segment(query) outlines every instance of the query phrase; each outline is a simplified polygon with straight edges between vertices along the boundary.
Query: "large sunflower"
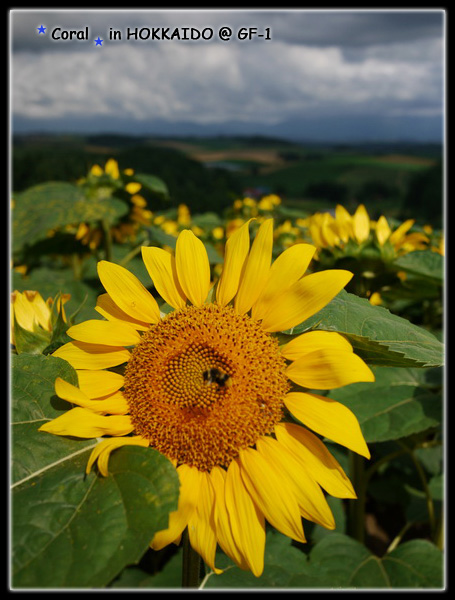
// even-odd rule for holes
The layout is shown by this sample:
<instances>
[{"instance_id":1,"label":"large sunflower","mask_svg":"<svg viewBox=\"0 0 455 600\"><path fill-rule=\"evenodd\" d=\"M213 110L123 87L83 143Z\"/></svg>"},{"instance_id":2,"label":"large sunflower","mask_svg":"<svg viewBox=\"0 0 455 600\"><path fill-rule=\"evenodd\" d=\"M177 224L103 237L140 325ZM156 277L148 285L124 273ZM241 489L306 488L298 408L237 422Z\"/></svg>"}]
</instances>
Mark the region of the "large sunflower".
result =
<instances>
[{"instance_id":1,"label":"large sunflower","mask_svg":"<svg viewBox=\"0 0 455 600\"><path fill-rule=\"evenodd\" d=\"M53 354L66 360L78 371L79 388L59 379L55 382L57 395L78 406L40 428L50 433L87 438L106 436L93 451L87 466L88 472L96 461L101 475L107 475L110 451L128 443L155 448L175 463L181 484L178 509L170 514L169 528L156 534L150 544L156 550L178 540L187 526L191 545L215 572L215 552L217 543L240 568L250 570L258 577L263 570L266 521L292 539L305 542L301 516L332 530L336 526L322 489L338 498L356 498L350 480L316 434L322 435L368 458L369 453L356 418L345 406L319 394L292 390L292 382L309 390L331 389L361 381L373 381L373 374L344 338L335 332L309 331L280 346L275 333L292 328L320 310L346 285L352 274L339 269L304 275L316 248L300 243L284 251L272 264L273 220L262 223L250 250L249 222L236 231L227 241L223 271L215 290L211 290L209 261L203 243L188 229L179 234L175 255L158 248L143 247L142 257L158 293L175 311L162 315L155 299L132 274L120 266L102 260L98 265L98 274L107 293L98 298L97 309L107 320L91 320L71 327L67 334L74 339ZM123 375L111 369L126 364Z\"/></svg>"}]
</instances>

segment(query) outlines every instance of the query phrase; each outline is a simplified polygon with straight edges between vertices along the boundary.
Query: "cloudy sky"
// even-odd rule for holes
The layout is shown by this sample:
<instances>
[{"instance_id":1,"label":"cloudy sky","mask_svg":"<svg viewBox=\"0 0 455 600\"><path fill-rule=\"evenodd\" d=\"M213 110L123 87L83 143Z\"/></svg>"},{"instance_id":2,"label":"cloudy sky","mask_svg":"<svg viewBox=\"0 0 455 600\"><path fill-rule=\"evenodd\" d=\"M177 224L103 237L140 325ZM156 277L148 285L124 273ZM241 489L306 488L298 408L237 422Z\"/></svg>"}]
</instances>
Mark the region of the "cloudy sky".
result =
<instances>
[{"instance_id":1,"label":"cloudy sky","mask_svg":"<svg viewBox=\"0 0 455 600\"><path fill-rule=\"evenodd\" d=\"M389 140L440 141L444 126L445 44L445 13L440 10L340 10L192 10L121 11L85 10L14 10L10 11L11 73L10 113L13 133L31 131L153 133L174 135L245 134L280 135L295 139L347 141ZM88 39L62 39L70 30L85 32L88 26ZM245 28L257 28L253 39L238 40ZM136 27L144 39L126 38ZM230 39L221 39L223 27L232 30ZM178 40L191 34L199 40ZM115 30L119 33L117 39L109 39Z\"/></svg>"}]
</instances>

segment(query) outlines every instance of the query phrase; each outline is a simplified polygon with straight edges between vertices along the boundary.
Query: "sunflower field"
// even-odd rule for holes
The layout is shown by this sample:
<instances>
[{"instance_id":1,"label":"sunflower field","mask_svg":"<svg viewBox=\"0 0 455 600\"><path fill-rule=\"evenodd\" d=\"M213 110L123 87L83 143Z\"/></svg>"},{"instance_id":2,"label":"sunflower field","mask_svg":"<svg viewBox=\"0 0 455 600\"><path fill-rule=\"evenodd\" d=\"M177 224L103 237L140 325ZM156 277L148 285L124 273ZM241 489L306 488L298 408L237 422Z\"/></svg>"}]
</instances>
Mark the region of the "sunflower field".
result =
<instances>
[{"instance_id":1,"label":"sunflower field","mask_svg":"<svg viewBox=\"0 0 455 600\"><path fill-rule=\"evenodd\" d=\"M123 166L111 158L92 167L75 182L49 181L12 194L11 205L10 393L11 439L10 577L13 590L70 589L140 590L199 589L313 589L317 590L442 589L444 585L445 512L444 377L444 234L429 223L369 213L366 201L352 210L338 203L333 210L311 211L289 206L278 194L238 195L225 210L198 213L183 202L175 203L163 177Z\"/></svg>"}]
</instances>

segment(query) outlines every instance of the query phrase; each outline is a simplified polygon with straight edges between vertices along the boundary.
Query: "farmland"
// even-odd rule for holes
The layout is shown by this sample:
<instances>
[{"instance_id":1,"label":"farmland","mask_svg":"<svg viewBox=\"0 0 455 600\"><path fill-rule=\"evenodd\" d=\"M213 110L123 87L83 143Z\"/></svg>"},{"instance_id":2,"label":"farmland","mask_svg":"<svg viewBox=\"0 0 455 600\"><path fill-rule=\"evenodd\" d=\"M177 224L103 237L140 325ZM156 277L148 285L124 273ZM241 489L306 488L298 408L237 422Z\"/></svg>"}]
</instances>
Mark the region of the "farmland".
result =
<instances>
[{"instance_id":1,"label":"farmland","mask_svg":"<svg viewBox=\"0 0 455 600\"><path fill-rule=\"evenodd\" d=\"M13 157L13 191L20 191L43 180L76 179L94 163L115 157L122 167L151 172L165 180L171 192L171 204L187 203L194 212L209 210L222 214L235 198L245 194L275 193L281 196L285 206L309 212L323 208L333 208L338 202L352 209L359 203L366 204L372 214L385 212L391 216L399 218L416 211L425 219L440 225L442 214L442 150L438 145L376 144L357 146L334 146L292 143L285 140L256 137L174 138L170 139L105 135L85 136L32 136L15 139ZM431 202L426 199L431 190ZM441 200L435 204L435 195Z\"/></svg>"}]
</instances>

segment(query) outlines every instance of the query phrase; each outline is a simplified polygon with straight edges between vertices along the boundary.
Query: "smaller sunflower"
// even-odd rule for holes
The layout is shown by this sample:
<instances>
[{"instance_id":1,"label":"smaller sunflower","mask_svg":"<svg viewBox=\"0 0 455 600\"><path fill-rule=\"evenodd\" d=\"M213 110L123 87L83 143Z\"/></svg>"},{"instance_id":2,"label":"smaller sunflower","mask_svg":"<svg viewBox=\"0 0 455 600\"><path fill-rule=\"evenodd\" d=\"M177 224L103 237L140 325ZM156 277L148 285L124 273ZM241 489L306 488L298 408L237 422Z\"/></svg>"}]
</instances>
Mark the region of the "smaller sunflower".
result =
<instances>
[{"instance_id":1,"label":"smaller sunflower","mask_svg":"<svg viewBox=\"0 0 455 600\"><path fill-rule=\"evenodd\" d=\"M415 219L409 219L402 223L393 231L386 218L382 215L375 224L375 232L378 243L382 247L386 244L391 245L397 255L403 254L417 250L424 249L428 247L429 238L424 233L418 232L414 232L408 233L415 223Z\"/></svg>"},{"instance_id":2,"label":"smaller sunflower","mask_svg":"<svg viewBox=\"0 0 455 600\"><path fill-rule=\"evenodd\" d=\"M227 243L223 270L215 290L211 289L210 267L205 245L188 229L179 234L174 255L159 248L143 247L142 256L157 292L175 311L163 316L155 299L135 277L122 267L102 260L97 269L106 293L98 298L97 310L106 320L92 320L71 327L67 334L74 339L53 354L68 361L78 372L79 388L60 379L56 380L56 395L77 406L39 428L52 434L91 438L104 437L90 455L87 471L97 462L100 473L107 476L109 455L114 449L130 444L155 448L175 464L180 481L179 508L170 514L168 528L155 534L150 546L157 550L179 540L186 527L191 545L216 573L215 554L217 543L238 566L259 576L263 572L266 521L290 538L305 543L302 517L332 530L336 525L323 491L339 498L355 498L355 491L342 468L318 436L326 437L364 456L370 455L355 415L343 405L314 391L337 388L355 382L375 380L372 373L344 337L334 332L309 331L280 346L276 333L295 327L325 306L351 279L351 272L334 270L304 275L316 249L309 244L295 244L272 262L273 220L262 222L250 250L249 221L231 235Z\"/></svg>"},{"instance_id":3,"label":"smaller sunflower","mask_svg":"<svg viewBox=\"0 0 455 600\"><path fill-rule=\"evenodd\" d=\"M16 290L11 295L11 306L10 315L11 321L10 340L12 345L15 345L14 326L14 320L24 330L31 333L40 332L51 334L53 327L53 308L55 304L55 314L61 313L63 319L66 323L66 316L64 308L64 304L72 297L68 294L59 295L54 299L50 297L45 301L39 292L30 290L23 291L22 293Z\"/></svg>"},{"instance_id":4,"label":"smaller sunflower","mask_svg":"<svg viewBox=\"0 0 455 600\"><path fill-rule=\"evenodd\" d=\"M381 215L377 221L371 220L365 206L360 204L352 216L342 205L337 205L334 217L330 212L316 213L302 222L308 229L313 242L318 248L332 251L343 250L361 247L367 244L377 244L386 258L393 258L399 255L428 247L429 238L422 232L409 232L415 223L413 219L406 220L393 231L385 216Z\"/></svg>"}]
</instances>

